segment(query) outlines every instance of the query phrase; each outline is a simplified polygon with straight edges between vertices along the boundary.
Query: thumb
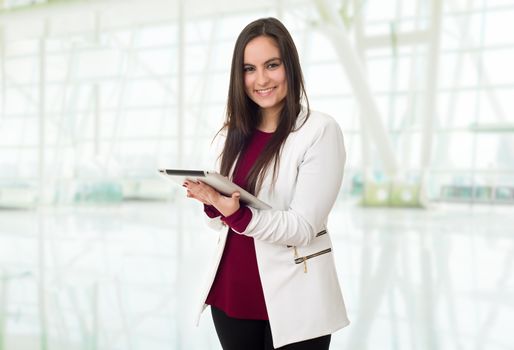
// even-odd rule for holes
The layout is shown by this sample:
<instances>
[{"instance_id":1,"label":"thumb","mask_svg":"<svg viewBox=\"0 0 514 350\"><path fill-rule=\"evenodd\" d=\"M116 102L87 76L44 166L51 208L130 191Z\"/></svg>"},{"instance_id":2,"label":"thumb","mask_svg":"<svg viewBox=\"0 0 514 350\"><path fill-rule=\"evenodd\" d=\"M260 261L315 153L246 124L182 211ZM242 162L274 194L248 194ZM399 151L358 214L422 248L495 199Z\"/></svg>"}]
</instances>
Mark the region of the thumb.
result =
<instances>
[{"instance_id":1,"label":"thumb","mask_svg":"<svg viewBox=\"0 0 514 350\"><path fill-rule=\"evenodd\" d=\"M240 197L240 193L238 192L234 192L231 197L233 199L239 199Z\"/></svg>"}]
</instances>

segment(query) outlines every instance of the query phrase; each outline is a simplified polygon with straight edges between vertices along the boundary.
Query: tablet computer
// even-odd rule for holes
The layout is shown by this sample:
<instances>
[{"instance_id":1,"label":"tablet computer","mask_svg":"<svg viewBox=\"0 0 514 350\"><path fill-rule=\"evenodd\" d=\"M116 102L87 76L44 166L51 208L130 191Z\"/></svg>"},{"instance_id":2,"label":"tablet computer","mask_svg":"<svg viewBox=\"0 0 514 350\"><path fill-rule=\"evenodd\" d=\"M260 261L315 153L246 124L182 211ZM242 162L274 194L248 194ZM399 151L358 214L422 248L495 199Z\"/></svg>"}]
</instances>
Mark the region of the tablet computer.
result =
<instances>
[{"instance_id":1,"label":"tablet computer","mask_svg":"<svg viewBox=\"0 0 514 350\"><path fill-rule=\"evenodd\" d=\"M209 185L225 196L230 196L237 191L240 193L240 201L248 205L257 209L271 209L271 206L262 201L239 186L230 181L228 178L214 171L176 169L158 169L159 173L169 179L182 186L186 180L195 181L200 181Z\"/></svg>"}]
</instances>

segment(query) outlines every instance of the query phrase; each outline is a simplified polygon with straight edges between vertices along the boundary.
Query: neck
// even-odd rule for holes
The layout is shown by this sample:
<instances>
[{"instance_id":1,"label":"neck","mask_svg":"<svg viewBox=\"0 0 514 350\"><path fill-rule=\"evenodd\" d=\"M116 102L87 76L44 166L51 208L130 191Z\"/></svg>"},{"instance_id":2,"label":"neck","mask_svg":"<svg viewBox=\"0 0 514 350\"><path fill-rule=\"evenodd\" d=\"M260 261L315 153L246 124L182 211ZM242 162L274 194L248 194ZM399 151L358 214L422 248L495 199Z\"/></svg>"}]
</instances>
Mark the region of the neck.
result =
<instances>
[{"instance_id":1,"label":"neck","mask_svg":"<svg viewBox=\"0 0 514 350\"><path fill-rule=\"evenodd\" d=\"M266 132L274 132L278 126L278 122L281 109L276 109L278 110L263 110L262 113L261 117L261 121L258 127L259 130Z\"/></svg>"}]
</instances>

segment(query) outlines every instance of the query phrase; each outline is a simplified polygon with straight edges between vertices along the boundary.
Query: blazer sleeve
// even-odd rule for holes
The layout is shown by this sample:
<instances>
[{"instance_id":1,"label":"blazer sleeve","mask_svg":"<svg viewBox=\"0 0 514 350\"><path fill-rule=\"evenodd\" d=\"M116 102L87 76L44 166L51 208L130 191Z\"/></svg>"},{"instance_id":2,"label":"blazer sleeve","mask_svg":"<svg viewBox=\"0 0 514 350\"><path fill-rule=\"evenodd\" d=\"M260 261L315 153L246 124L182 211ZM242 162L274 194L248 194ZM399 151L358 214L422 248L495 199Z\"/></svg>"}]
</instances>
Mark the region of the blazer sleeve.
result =
<instances>
[{"instance_id":1,"label":"blazer sleeve","mask_svg":"<svg viewBox=\"0 0 514 350\"><path fill-rule=\"evenodd\" d=\"M334 119L331 119L317 130L310 146L305 153L298 169L295 191L288 210L261 210L250 207L252 218L245 231L240 233L258 240L279 244L298 246L307 246L318 232L325 228L329 213L333 207L342 183L346 154L342 132L338 124Z\"/></svg>"}]
</instances>

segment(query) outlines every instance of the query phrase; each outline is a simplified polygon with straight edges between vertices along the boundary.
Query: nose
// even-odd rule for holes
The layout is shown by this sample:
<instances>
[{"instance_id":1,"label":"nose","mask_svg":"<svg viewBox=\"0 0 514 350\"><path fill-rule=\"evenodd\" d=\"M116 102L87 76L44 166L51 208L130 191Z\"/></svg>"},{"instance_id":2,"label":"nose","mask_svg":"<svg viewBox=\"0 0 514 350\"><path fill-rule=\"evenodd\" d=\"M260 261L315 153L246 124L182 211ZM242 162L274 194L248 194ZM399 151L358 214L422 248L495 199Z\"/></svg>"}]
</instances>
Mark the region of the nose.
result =
<instances>
[{"instance_id":1,"label":"nose","mask_svg":"<svg viewBox=\"0 0 514 350\"><path fill-rule=\"evenodd\" d=\"M257 84L261 86L265 86L269 81L269 78L267 73L265 69L258 69L257 72Z\"/></svg>"}]
</instances>

